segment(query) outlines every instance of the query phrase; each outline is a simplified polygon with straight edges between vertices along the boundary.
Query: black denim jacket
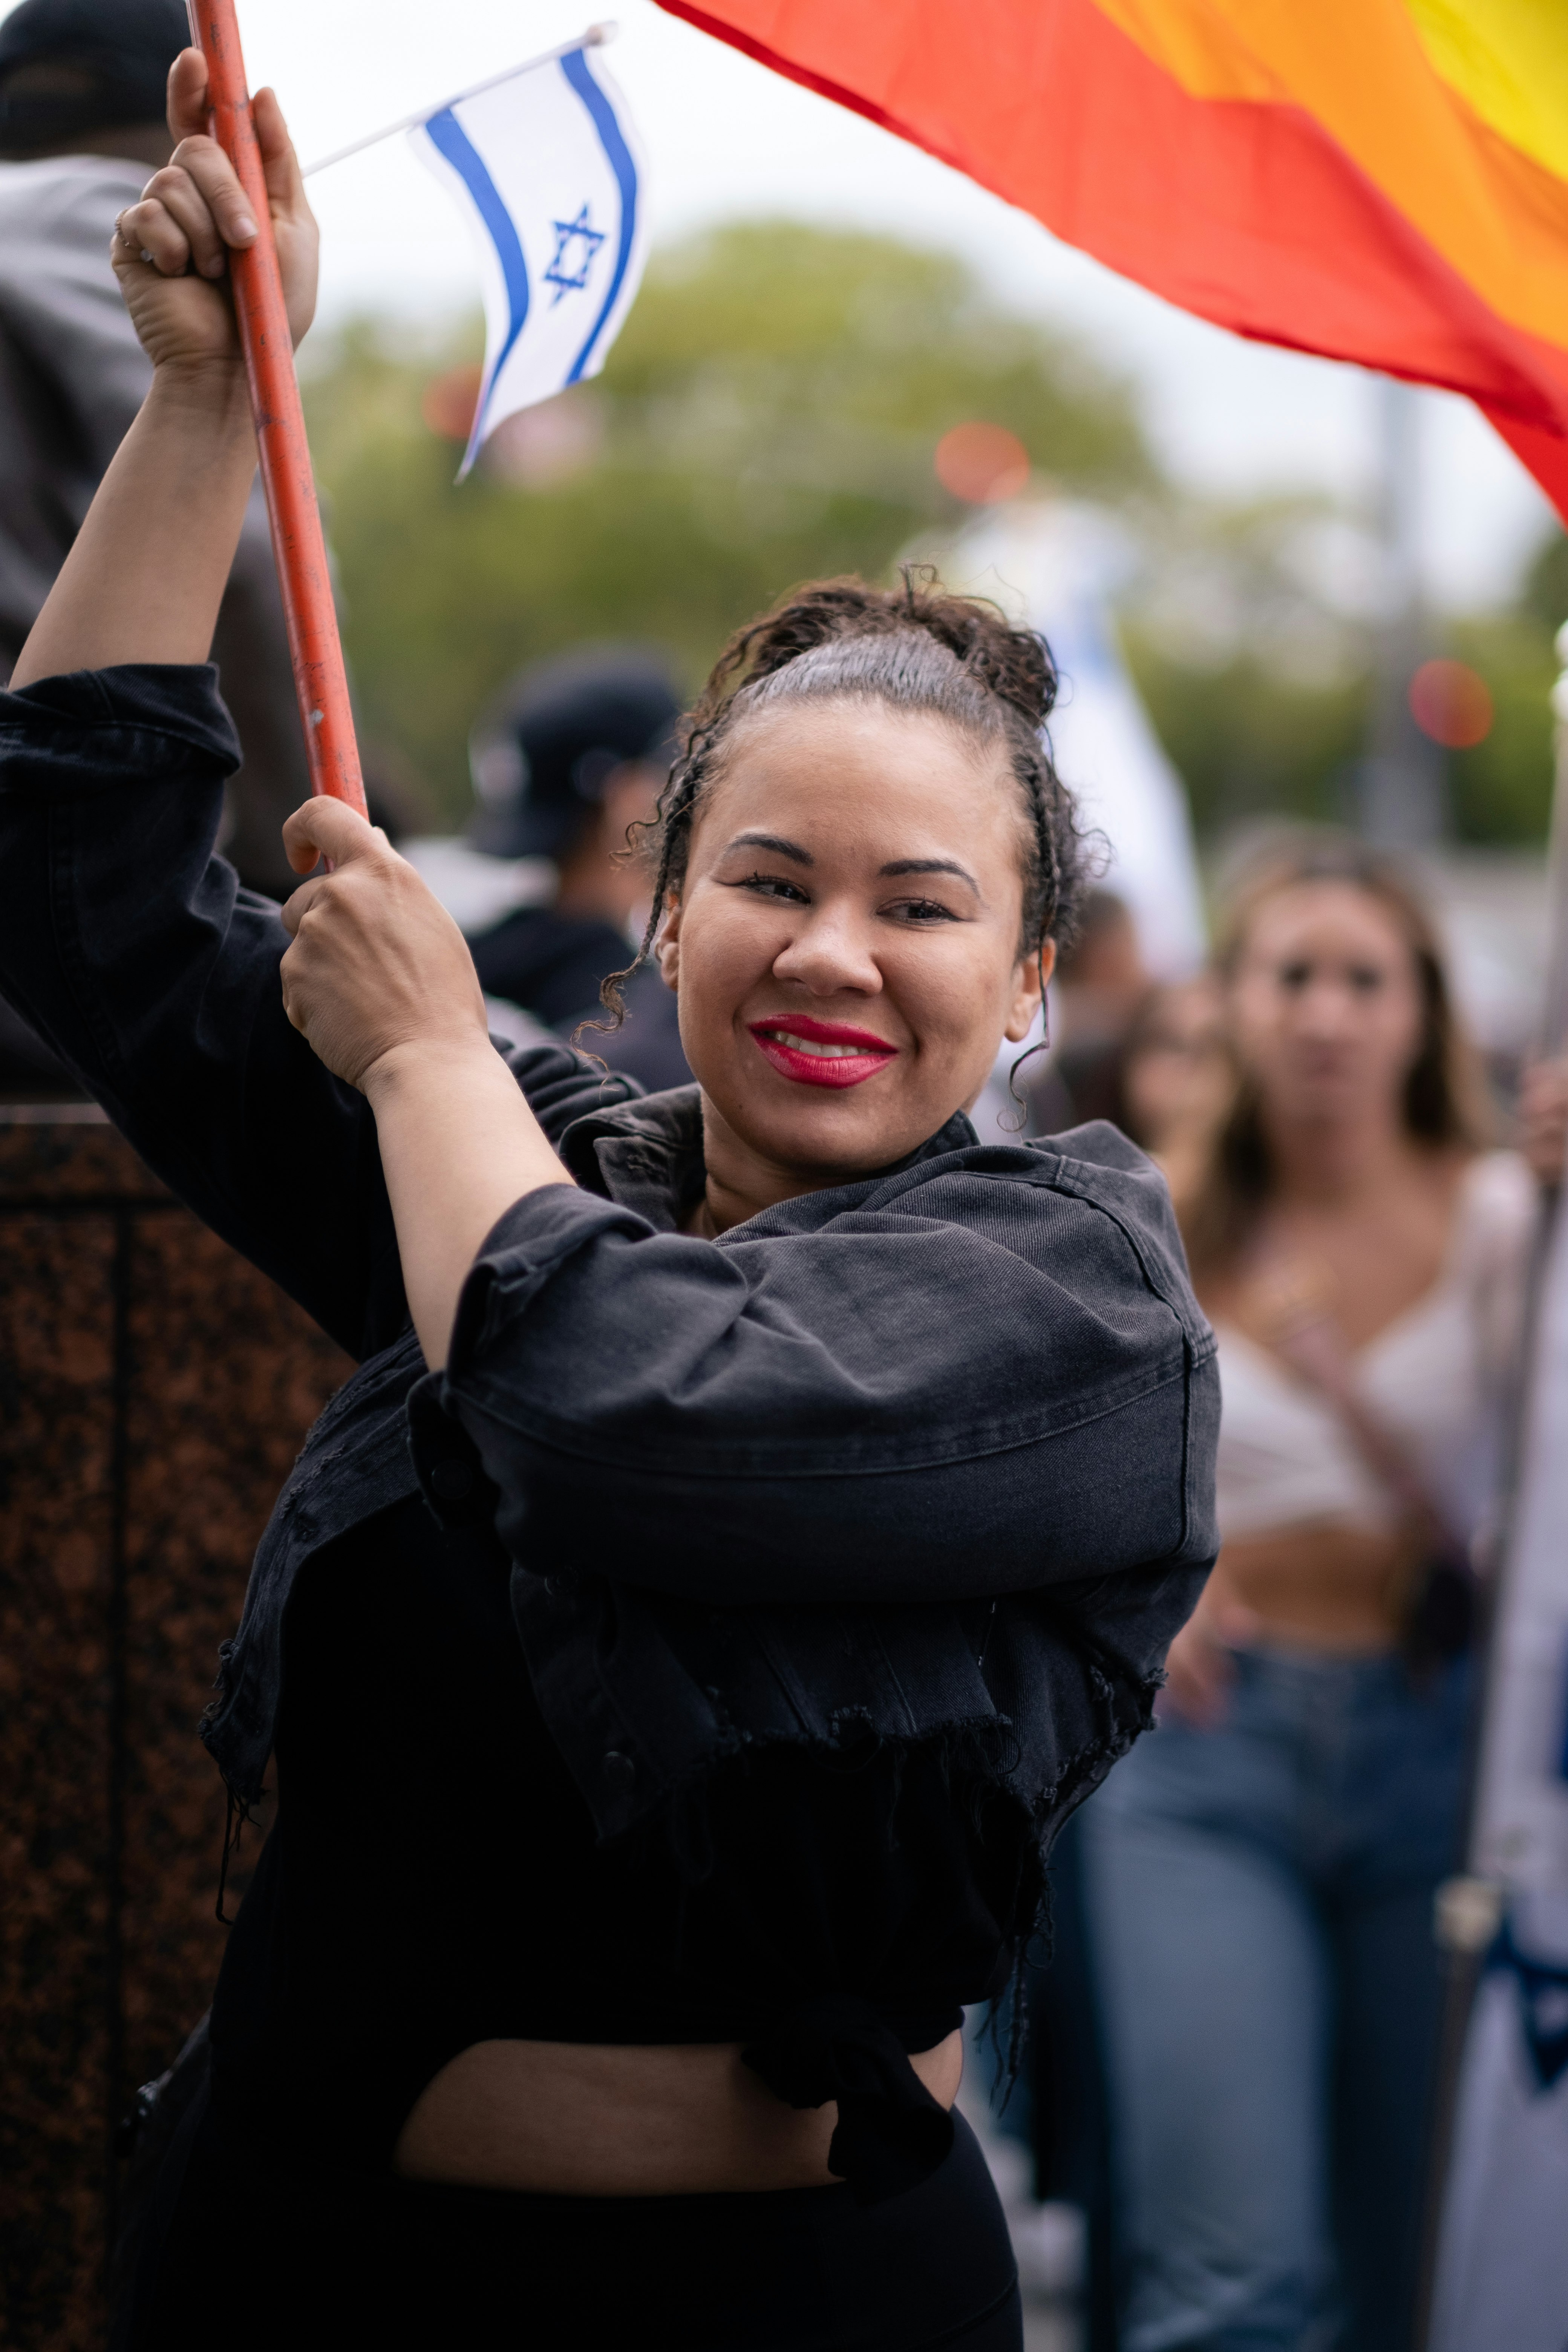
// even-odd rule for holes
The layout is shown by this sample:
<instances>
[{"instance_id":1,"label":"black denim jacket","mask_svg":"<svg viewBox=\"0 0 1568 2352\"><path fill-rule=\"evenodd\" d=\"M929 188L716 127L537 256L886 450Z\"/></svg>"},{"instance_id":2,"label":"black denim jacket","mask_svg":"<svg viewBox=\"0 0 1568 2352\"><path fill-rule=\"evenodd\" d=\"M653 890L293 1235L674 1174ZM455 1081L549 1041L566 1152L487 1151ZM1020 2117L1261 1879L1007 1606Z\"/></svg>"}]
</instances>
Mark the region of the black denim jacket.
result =
<instances>
[{"instance_id":1,"label":"black denim jacket","mask_svg":"<svg viewBox=\"0 0 1568 2352\"><path fill-rule=\"evenodd\" d=\"M244 893L212 846L237 747L210 668L127 667L49 679L0 702L0 989L76 1072L170 1187L363 1360L311 1432L266 1533L205 1738L239 1799L258 1794L279 1699L282 1616L295 1576L320 1547L418 1486L442 1520L490 1519L513 1559L514 1616L544 1715L606 1839L695 1790L722 1760L760 1743L946 1743L957 1760L1016 1799L1036 1852L1146 1723L1164 1654L1217 1549L1212 1486L1219 1401L1213 1338L1194 1301L1164 1184L1147 1160L1107 1125L1017 1147L980 1146L962 1113L900 1166L781 1205L709 1243L677 1230L701 1173L696 1089L645 1099L561 1047L510 1054L511 1067L577 1181L520 1200L488 1236L462 1296L447 1371L427 1376L409 1323L373 1118L362 1097L330 1076L283 1016L276 968L287 941L272 904Z\"/></svg>"}]
</instances>

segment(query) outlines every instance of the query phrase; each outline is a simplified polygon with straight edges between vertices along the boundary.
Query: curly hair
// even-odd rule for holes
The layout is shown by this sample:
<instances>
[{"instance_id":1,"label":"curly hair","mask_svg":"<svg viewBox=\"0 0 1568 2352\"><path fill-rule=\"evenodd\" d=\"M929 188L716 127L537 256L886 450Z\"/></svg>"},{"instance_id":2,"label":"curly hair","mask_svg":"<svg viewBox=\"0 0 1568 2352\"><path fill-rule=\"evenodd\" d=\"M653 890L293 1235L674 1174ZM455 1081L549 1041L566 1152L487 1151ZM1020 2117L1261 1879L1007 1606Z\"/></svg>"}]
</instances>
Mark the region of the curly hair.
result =
<instances>
[{"instance_id":1,"label":"curly hair","mask_svg":"<svg viewBox=\"0 0 1568 2352\"><path fill-rule=\"evenodd\" d=\"M1020 793L1026 827L1020 956L1038 955L1047 939L1068 940L1089 880L1090 862L1072 797L1057 775L1043 731L1058 696L1058 674L1043 635L1010 625L994 604L944 592L933 576L904 569L900 588L881 590L853 576L813 583L795 590L773 611L737 631L723 648L698 699L678 727L679 753L647 832L656 877L647 924L633 963L604 982L600 997L617 1024L624 1014L621 988L648 958L671 890L684 880L694 822L704 794L721 772L729 740L744 717L780 703L846 697L941 718L977 742L1002 748Z\"/></svg>"}]
</instances>

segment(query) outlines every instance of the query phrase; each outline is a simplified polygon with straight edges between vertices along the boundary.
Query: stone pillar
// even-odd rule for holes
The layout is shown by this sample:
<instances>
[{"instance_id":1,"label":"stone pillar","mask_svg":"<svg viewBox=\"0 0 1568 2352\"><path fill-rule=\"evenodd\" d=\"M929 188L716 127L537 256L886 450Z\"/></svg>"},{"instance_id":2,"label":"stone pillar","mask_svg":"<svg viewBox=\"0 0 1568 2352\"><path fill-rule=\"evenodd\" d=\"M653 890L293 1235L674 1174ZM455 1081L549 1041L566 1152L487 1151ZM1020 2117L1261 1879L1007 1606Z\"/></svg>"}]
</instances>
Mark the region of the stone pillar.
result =
<instances>
[{"instance_id":1,"label":"stone pillar","mask_svg":"<svg viewBox=\"0 0 1568 2352\"><path fill-rule=\"evenodd\" d=\"M0 2174L5 2178L2 2340L22 2352L100 2352L104 2334L103 2273L117 2192L114 2134L137 2084L163 2070L208 2001L224 1940L214 1912L225 1809L221 1785L194 1731L216 1670L217 1643L235 1629L254 1546L307 1427L352 1366L301 1311L176 1202L92 1105L0 1106Z\"/></svg>"}]
</instances>

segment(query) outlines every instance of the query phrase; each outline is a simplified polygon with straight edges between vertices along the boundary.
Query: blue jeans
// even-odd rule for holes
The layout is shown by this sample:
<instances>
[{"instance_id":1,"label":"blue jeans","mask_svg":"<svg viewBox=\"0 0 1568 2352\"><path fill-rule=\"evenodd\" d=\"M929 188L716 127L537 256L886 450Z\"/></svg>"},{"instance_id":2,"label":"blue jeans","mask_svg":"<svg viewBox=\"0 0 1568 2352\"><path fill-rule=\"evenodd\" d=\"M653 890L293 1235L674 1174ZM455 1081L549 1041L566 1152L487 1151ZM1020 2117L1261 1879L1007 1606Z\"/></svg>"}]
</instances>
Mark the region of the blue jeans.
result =
<instances>
[{"instance_id":1,"label":"blue jeans","mask_svg":"<svg viewBox=\"0 0 1568 2352\"><path fill-rule=\"evenodd\" d=\"M1297 2352L1334 2344L1352 2352L1405 2352L1418 2253L1441 1979L1431 1920L1434 1887L1454 1867L1462 1790L1467 1673L1463 1664L1416 1687L1395 1657L1341 1659L1258 1652L1239 1654L1227 1719L1212 1732L1169 1721L1117 1767L1083 1816L1089 1913L1105 2023L1127 2284L1124 2352Z\"/></svg>"}]
</instances>

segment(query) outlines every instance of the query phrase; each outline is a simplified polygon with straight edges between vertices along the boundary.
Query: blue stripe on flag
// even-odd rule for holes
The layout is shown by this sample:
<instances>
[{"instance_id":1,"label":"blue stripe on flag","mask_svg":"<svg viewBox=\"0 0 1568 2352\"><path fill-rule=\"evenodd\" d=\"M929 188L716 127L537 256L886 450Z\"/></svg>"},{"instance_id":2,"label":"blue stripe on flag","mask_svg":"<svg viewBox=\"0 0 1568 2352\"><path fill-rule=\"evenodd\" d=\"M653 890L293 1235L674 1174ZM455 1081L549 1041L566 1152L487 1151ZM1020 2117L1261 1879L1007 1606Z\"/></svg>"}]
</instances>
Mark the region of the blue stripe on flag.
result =
<instances>
[{"instance_id":1,"label":"blue stripe on flag","mask_svg":"<svg viewBox=\"0 0 1568 2352\"><path fill-rule=\"evenodd\" d=\"M484 163L449 109L428 119L424 127L435 145L463 178L490 236L501 266L510 312L510 331L477 406L468 448L470 458L482 436L483 420L492 389L526 322L531 299L529 277L524 255L515 226Z\"/></svg>"},{"instance_id":2,"label":"blue stripe on flag","mask_svg":"<svg viewBox=\"0 0 1568 2352\"><path fill-rule=\"evenodd\" d=\"M585 53L578 49L561 60L562 71L586 108L617 182L622 201L619 245L611 283L596 320L565 380L568 384L579 381L616 299L626 271L636 228L638 185L636 167L614 110L587 65Z\"/></svg>"}]
</instances>

